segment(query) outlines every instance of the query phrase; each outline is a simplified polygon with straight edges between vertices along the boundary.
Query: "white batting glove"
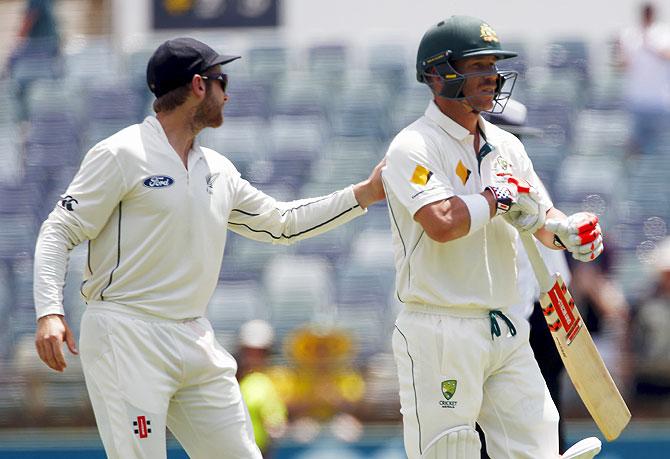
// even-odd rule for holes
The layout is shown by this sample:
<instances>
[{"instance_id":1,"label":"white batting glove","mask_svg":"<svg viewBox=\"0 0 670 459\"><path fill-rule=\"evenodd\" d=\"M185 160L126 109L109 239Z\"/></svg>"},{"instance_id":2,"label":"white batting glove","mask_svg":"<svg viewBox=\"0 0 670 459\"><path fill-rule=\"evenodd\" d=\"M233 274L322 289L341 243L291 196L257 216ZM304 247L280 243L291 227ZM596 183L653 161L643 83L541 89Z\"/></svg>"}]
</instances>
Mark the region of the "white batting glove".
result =
<instances>
[{"instance_id":1,"label":"white batting glove","mask_svg":"<svg viewBox=\"0 0 670 459\"><path fill-rule=\"evenodd\" d=\"M504 214L503 217L506 221L520 231L527 231L532 234L544 226L546 218L546 214L548 207L541 202L541 196L534 187L529 186L529 192L525 193L520 193L517 202L508 213Z\"/></svg>"},{"instance_id":2,"label":"white batting glove","mask_svg":"<svg viewBox=\"0 0 670 459\"><path fill-rule=\"evenodd\" d=\"M563 246L576 259L583 262L588 262L593 260L601 254L604 248L601 228L598 222L598 217L592 213L584 212L579 212L561 220L555 219L550 219L546 221L545 228L549 231L553 232L558 239L554 239L557 246Z\"/></svg>"},{"instance_id":3,"label":"white batting glove","mask_svg":"<svg viewBox=\"0 0 670 459\"><path fill-rule=\"evenodd\" d=\"M496 215L502 215L507 213L512 210L519 210L518 203L520 195L529 193L531 188L529 184L524 180L516 178L508 174L502 174L496 176L493 184L486 187L493 194L496 201Z\"/></svg>"},{"instance_id":4,"label":"white batting glove","mask_svg":"<svg viewBox=\"0 0 670 459\"><path fill-rule=\"evenodd\" d=\"M519 179L510 175L497 175L494 185L486 187L493 192L497 202L497 208L496 215L503 215L506 221L517 228L520 231L529 231L533 233L543 226L545 222L547 207L541 203L541 198L536 189L523 179Z\"/></svg>"}]
</instances>

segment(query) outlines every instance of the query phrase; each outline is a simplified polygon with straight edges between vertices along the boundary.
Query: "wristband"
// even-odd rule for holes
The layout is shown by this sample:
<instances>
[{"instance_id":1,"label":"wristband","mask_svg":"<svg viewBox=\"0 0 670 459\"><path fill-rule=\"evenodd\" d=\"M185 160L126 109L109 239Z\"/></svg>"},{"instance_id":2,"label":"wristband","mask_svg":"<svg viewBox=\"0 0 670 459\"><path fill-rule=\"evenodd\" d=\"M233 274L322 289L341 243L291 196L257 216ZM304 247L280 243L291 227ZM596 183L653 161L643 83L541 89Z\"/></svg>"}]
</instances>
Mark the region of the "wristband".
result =
<instances>
[{"instance_id":1,"label":"wristband","mask_svg":"<svg viewBox=\"0 0 670 459\"><path fill-rule=\"evenodd\" d=\"M472 194L468 195L460 195L458 196L465 204L468 209L470 216L470 227L466 236L470 235L484 227L490 220L490 207L486 198L480 194Z\"/></svg>"},{"instance_id":2,"label":"wristband","mask_svg":"<svg viewBox=\"0 0 670 459\"><path fill-rule=\"evenodd\" d=\"M496 216L501 215L507 213L510 209L514 201L509 189L505 187L489 186L485 188L490 190L496 200Z\"/></svg>"}]
</instances>

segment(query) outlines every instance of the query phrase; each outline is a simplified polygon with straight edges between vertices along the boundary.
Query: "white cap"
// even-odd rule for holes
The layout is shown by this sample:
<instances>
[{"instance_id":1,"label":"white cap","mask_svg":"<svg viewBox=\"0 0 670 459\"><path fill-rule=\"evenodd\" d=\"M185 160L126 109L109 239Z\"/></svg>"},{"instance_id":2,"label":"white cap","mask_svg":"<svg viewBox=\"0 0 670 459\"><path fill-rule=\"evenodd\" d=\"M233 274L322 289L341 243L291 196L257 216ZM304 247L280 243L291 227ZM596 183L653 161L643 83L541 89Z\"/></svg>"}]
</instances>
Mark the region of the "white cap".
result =
<instances>
[{"instance_id":1,"label":"white cap","mask_svg":"<svg viewBox=\"0 0 670 459\"><path fill-rule=\"evenodd\" d=\"M657 247L656 252L654 259L654 266L658 272L670 271L670 237L666 237L663 241L661 241Z\"/></svg>"},{"instance_id":2,"label":"white cap","mask_svg":"<svg viewBox=\"0 0 670 459\"><path fill-rule=\"evenodd\" d=\"M239 345L244 347L264 349L269 347L272 345L274 338L274 332L272 326L264 320L257 319L246 322L241 326L239 336Z\"/></svg>"},{"instance_id":3,"label":"white cap","mask_svg":"<svg viewBox=\"0 0 670 459\"><path fill-rule=\"evenodd\" d=\"M527 119L527 109L525 105L513 99L509 99L502 114L499 114L502 122L498 124L503 124L519 126L525 126Z\"/></svg>"},{"instance_id":4,"label":"white cap","mask_svg":"<svg viewBox=\"0 0 670 459\"><path fill-rule=\"evenodd\" d=\"M522 103L513 99L509 99L506 104L503 112L488 115L487 117L490 122L515 135L519 135L542 136L542 130L534 127L526 126L528 111L526 106Z\"/></svg>"}]
</instances>

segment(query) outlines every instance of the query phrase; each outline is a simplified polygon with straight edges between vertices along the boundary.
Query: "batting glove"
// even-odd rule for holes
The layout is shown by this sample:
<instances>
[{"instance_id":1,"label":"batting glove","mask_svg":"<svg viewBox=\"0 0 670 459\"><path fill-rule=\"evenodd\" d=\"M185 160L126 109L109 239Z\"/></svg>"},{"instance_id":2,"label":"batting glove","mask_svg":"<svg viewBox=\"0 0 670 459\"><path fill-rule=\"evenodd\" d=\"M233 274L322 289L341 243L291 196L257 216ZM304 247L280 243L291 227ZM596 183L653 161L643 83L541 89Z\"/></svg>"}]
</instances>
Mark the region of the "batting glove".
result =
<instances>
[{"instance_id":1,"label":"batting glove","mask_svg":"<svg viewBox=\"0 0 670 459\"><path fill-rule=\"evenodd\" d=\"M532 234L534 233L545 225L546 215L548 207L540 202L539 196L536 191L532 193L521 195L518 201L509 212L502 216L505 220L519 231L526 231Z\"/></svg>"},{"instance_id":2,"label":"batting glove","mask_svg":"<svg viewBox=\"0 0 670 459\"><path fill-rule=\"evenodd\" d=\"M579 212L561 220L555 219L550 219L546 221L545 228L555 234L555 245L564 247L576 259L580 261L587 262L591 261L598 257L602 252L604 248L601 228L598 222L598 217L592 213L584 212Z\"/></svg>"},{"instance_id":3,"label":"batting glove","mask_svg":"<svg viewBox=\"0 0 670 459\"><path fill-rule=\"evenodd\" d=\"M495 195L497 204L496 215L503 215L506 221L517 228L520 231L529 231L533 233L543 226L545 222L547 207L541 203L541 198L536 189L523 179L519 179L510 175L497 175L495 185L487 187Z\"/></svg>"},{"instance_id":4,"label":"batting glove","mask_svg":"<svg viewBox=\"0 0 670 459\"><path fill-rule=\"evenodd\" d=\"M530 185L526 182L509 175L497 175L494 184L486 187L486 189L490 190L496 200L496 215L501 215L505 214L511 210L513 205L517 204L520 194L530 192Z\"/></svg>"}]
</instances>

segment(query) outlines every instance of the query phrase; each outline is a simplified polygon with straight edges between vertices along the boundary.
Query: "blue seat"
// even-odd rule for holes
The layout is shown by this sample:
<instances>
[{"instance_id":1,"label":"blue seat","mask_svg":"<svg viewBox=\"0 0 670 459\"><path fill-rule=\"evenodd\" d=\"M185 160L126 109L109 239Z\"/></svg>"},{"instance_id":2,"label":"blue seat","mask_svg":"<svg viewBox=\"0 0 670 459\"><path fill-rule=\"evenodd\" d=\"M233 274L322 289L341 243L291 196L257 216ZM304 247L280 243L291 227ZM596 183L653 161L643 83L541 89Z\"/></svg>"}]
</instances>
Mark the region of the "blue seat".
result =
<instances>
[{"instance_id":1,"label":"blue seat","mask_svg":"<svg viewBox=\"0 0 670 459\"><path fill-rule=\"evenodd\" d=\"M607 154L613 160L620 160L626 152L633 129L633 124L627 111L610 109L604 110L587 109L578 112L574 125L574 142L575 151L580 154Z\"/></svg>"},{"instance_id":2,"label":"blue seat","mask_svg":"<svg viewBox=\"0 0 670 459\"><path fill-rule=\"evenodd\" d=\"M598 110L616 110L625 108L625 103L623 97L623 89L625 82L623 76L620 72L614 71L609 73L601 74L591 82L586 103L586 108Z\"/></svg>"},{"instance_id":3,"label":"blue seat","mask_svg":"<svg viewBox=\"0 0 670 459\"><path fill-rule=\"evenodd\" d=\"M344 265L338 268L336 277L337 289L337 303L341 308L352 307L356 307L363 304L378 305L381 307L386 304L389 294L393 290L395 275L392 265L384 269L361 266L357 266L354 262L348 261Z\"/></svg>"},{"instance_id":4,"label":"blue seat","mask_svg":"<svg viewBox=\"0 0 670 459\"><path fill-rule=\"evenodd\" d=\"M263 84L259 82L231 79L227 92L229 96L229 100L225 106L225 116L232 117L251 117L266 118L270 112L269 106L270 92L267 84Z\"/></svg>"},{"instance_id":5,"label":"blue seat","mask_svg":"<svg viewBox=\"0 0 670 459\"><path fill-rule=\"evenodd\" d=\"M419 118L423 115L432 97L429 88L425 85L417 82L412 84L394 96L392 105L390 108L390 129L389 134L393 136L397 134L401 130Z\"/></svg>"},{"instance_id":6,"label":"blue seat","mask_svg":"<svg viewBox=\"0 0 670 459\"><path fill-rule=\"evenodd\" d=\"M290 331L299 325L313 322L321 318L332 316L332 293L333 289L331 267L327 260L322 257L314 257L290 255L280 255L275 257L268 263L263 272L263 284L270 312L270 320L275 329L280 340Z\"/></svg>"},{"instance_id":7,"label":"blue seat","mask_svg":"<svg viewBox=\"0 0 670 459\"><path fill-rule=\"evenodd\" d=\"M527 103L528 110L527 119L529 126L538 128L543 131L542 140L547 144L555 147L569 145L572 140L574 116L575 116L575 108L570 104L563 101L557 101L541 104Z\"/></svg>"},{"instance_id":8,"label":"blue seat","mask_svg":"<svg viewBox=\"0 0 670 459\"><path fill-rule=\"evenodd\" d=\"M112 43L107 39L88 39L82 42L83 46L76 47L72 47L64 54L65 64L65 74L67 78L80 82L86 82L94 80L98 82L107 82L112 84L116 83L121 76L119 72L123 67L120 55L114 52Z\"/></svg>"},{"instance_id":9,"label":"blue seat","mask_svg":"<svg viewBox=\"0 0 670 459\"><path fill-rule=\"evenodd\" d=\"M517 57L501 60L497 62L497 65L500 70L512 70L518 72L519 76L518 77L519 82L525 80L527 71L529 66L529 53L526 44L522 42L511 42L505 41L503 45L504 49L518 53Z\"/></svg>"},{"instance_id":10,"label":"blue seat","mask_svg":"<svg viewBox=\"0 0 670 459\"><path fill-rule=\"evenodd\" d=\"M59 143L48 143L50 144L37 143L31 140L25 145L25 165L28 167L36 166L47 167L70 167L77 166L80 162L82 158L82 152L81 148L75 139L64 139Z\"/></svg>"},{"instance_id":11,"label":"blue seat","mask_svg":"<svg viewBox=\"0 0 670 459\"><path fill-rule=\"evenodd\" d=\"M31 85L27 95L27 99L28 119L37 120L50 118L54 121L63 122L68 122L73 121L77 125L82 121L83 101L81 94L82 88L78 83L70 79L64 78L65 79L45 80L40 80L35 82ZM60 113L63 120L59 121L54 119L50 114Z\"/></svg>"},{"instance_id":12,"label":"blue seat","mask_svg":"<svg viewBox=\"0 0 670 459\"><path fill-rule=\"evenodd\" d=\"M227 349L232 350L236 348L239 329L244 322L254 319L267 319L268 314L266 301L262 293L262 286L258 280L249 280L233 282L219 282L217 287L209 303L207 315L220 342Z\"/></svg>"},{"instance_id":13,"label":"blue seat","mask_svg":"<svg viewBox=\"0 0 670 459\"><path fill-rule=\"evenodd\" d=\"M275 116L271 121L266 135L271 148L270 157L272 156L272 151L280 152L284 151L304 151L317 152L321 150L323 144L327 137L328 130L325 120L320 117L310 116Z\"/></svg>"},{"instance_id":14,"label":"blue seat","mask_svg":"<svg viewBox=\"0 0 670 459\"><path fill-rule=\"evenodd\" d=\"M573 72L581 79L588 80L590 68L590 62L588 48L588 44L583 40L576 39L572 40L560 40L549 43L544 50L544 61L546 65L556 71L564 73Z\"/></svg>"},{"instance_id":15,"label":"blue seat","mask_svg":"<svg viewBox=\"0 0 670 459\"><path fill-rule=\"evenodd\" d=\"M346 45L339 43L331 43L327 44L314 45L308 48L307 63L311 73L315 75L319 76L325 80L331 80L336 79L341 80L341 77L348 67L347 63L348 57L348 51Z\"/></svg>"},{"instance_id":16,"label":"blue seat","mask_svg":"<svg viewBox=\"0 0 670 459\"><path fill-rule=\"evenodd\" d=\"M246 54L248 57L247 62L251 78L267 81L269 80L275 82L282 79L289 68L289 49L283 46L270 45L268 46L255 46L247 50Z\"/></svg>"},{"instance_id":17,"label":"blue seat","mask_svg":"<svg viewBox=\"0 0 670 459\"><path fill-rule=\"evenodd\" d=\"M353 226L349 224L340 227L318 236L301 241L296 246L296 253L301 255L318 256L325 257L333 265L337 265L343 263L349 255L351 250L351 242L353 238ZM322 194L326 194L333 189L321 193L309 194L303 194L304 196L315 197Z\"/></svg>"},{"instance_id":18,"label":"blue seat","mask_svg":"<svg viewBox=\"0 0 670 459\"><path fill-rule=\"evenodd\" d=\"M143 118L145 108L143 104L143 98L139 96L138 91L129 84L118 84L100 86L96 85L88 87L85 93L85 108L86 118L90 124L102 123L115 121L120 125L126 125L140 122Z\"/></svg>"},{"instance_id":19,"label":"blue seat","mask_svg":"<svg viewBox=\"0 0 670 459\"><path fill-rule=\"evenodd\" d=\"M414 69L409 67L405 64L407 55L407 49L404 45L384 43L372 46L367 50L367 65L372 81L383 84L390 93L395 94L405 89L407 85L412 84Z\"/></svg>"}]
</instances>

